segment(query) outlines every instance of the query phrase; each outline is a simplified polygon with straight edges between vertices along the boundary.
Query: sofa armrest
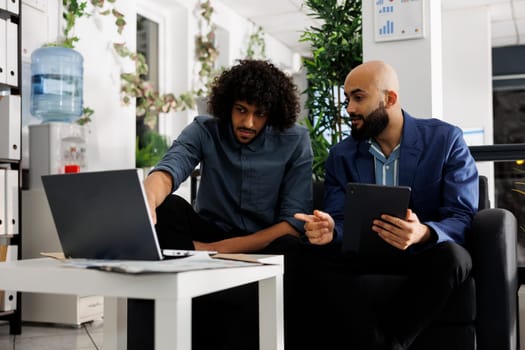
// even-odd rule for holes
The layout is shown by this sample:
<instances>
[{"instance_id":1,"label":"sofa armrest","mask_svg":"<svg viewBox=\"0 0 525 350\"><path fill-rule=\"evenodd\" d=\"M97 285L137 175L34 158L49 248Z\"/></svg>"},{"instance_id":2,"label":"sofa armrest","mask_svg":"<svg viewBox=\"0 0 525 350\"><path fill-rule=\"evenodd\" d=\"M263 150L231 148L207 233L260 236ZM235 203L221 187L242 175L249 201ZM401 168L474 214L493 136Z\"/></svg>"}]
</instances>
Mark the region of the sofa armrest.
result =
<instances>
[{"instance_id":1,"label":"sofa armrest","mask_svg":"<svg viewBox=\"0 0 525 350\"><path fill-rule=\"evenodd\" d=\"M483 209L475 215L468 240L469 248L473 262L473 273L476 285L477 314L476 321L476 337L479 350L491 350L495 349L504 350L513 350L517 348L517 294L518 284L517 261L517 219L509 210L499 208Z\"/></svg>"}]
</instances>

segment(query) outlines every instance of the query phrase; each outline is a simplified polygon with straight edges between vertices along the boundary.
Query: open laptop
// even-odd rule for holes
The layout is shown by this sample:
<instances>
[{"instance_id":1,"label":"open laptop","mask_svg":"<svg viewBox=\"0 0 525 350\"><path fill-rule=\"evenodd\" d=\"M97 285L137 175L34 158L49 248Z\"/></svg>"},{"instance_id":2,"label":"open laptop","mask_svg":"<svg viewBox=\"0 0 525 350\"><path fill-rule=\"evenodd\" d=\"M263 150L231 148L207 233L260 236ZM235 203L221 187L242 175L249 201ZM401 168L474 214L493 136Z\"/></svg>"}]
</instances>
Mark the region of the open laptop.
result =
<instances>
[{"instance_id":1,"label":"open laptop","mask_svg":"<svg viewBox=\"0 0 525 350\"><path fill-rule=\"evenodd\" d=\"M195 251L175 250L161 251L153 223L149 211L144 190L136 169L117 170L68 174L42 175L42 181L65 257L73 258L123 260L161 260L165 258L173 258L191 255Z\"/></svg>"},{"instance_id":2,"label":"open laptop","mask_svg":"<svg viewBox=\"0 0 525 350\"><path fill-rule=\"evenodd\" d=\"M348 183L346 187L346 195L344 212L343 245L343 251L353 253L365 258L383 258L400 255L402 251L390 245L380 238L376 232L371 230L373 219L380 219L381 214L387 214L403 218L405 218L410 199L411 192L411 188L407 186L386 186L374 184L354 183Z\"/></svg>"}]
</instances>

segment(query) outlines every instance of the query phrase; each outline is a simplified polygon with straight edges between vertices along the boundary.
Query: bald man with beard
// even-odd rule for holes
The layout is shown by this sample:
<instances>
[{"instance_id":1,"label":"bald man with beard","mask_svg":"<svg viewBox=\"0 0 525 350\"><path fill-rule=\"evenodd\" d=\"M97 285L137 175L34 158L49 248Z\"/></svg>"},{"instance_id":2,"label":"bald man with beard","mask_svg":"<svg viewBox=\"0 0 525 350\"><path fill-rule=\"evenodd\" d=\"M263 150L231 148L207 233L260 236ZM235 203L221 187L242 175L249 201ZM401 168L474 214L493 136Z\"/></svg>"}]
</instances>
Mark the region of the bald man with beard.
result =
<instances>
[{"instance_id":1,"label":"bald man with beard","mask_svg":"<svg viewBox=\"0 0 525 350\"><path fill-rule=\"evenodd\" d=\"M324 286L308 294L320 300L331 300L333 306L344 311L343 323L332 322L329 313L321 321L329 332L342 332L347 342L344 347L354 349L407 349L443 308L449 297L469 276L472 266L471 258L465 247L465 234L469 229L478 204L478 174L475 163L464 140L461 129L438 119L421 119L412 117L400 105L398 76L391 66L381 61L368 61L352 69L345 79L344 88L348 112L351 119L351 135L331 149L326 164L324 208L311 214L297 213L295 217L305 222L305 232L312 250L331 252L312 265L324 283L310 283ZM344 215L345 187L348 182L410 186L412 190L406 217L402 219L383 214L380 220L374 220L371 229L382 239L400 252L395 260L368 259L357 254L341 253ZM357 274L405 274L409 277L399 290L392 294L386 305L376 309L367 304L367 295L360 295L359 287L350 283ZM333 285L326 286L327 281L332 281Z\"/></svg>"}]
</instances>

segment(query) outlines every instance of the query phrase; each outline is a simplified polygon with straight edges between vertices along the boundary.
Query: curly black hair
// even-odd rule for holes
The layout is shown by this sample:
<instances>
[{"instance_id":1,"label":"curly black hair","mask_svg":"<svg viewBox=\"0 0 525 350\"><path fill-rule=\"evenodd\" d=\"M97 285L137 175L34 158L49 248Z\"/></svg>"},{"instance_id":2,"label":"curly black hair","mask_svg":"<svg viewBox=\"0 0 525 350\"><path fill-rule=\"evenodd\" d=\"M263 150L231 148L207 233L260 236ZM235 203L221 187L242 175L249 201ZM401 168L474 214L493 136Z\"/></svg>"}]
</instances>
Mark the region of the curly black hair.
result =
<instances>
[{"instance_id":1,"label":"curly black hair","mask_svg":"<svg viewBox=\"0 0 525 350\"><path fill-rule=\"evenodd\" d=\"M292 126L297 120L300 108L297 87L289 77L270 62L263 60L240 60L238 64L223 72L213 82L208 105L210 113L223 122L231 122L232 109L235 101L245 101L267 112L268 117L267 125L282 131Z\"/></svg>"}]
</instances>

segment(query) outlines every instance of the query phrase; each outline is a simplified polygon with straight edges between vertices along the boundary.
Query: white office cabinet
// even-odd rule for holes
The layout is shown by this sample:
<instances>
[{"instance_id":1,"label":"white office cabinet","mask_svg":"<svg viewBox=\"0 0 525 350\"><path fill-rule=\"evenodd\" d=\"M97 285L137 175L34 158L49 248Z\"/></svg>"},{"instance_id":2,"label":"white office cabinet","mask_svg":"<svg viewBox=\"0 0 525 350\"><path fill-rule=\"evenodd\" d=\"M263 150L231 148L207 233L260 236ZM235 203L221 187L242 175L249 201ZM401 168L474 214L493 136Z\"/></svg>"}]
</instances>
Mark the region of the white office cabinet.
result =
<instances>
[{"instance_id":1,"label":"white office cabinet","mask_svg":"<svg viewBox=\"0 0 525 350\"><path fill-rule=\"evenodd\" d=\"M7 69L6 74L6 83L14 87L18 87L18 61L19 57L18 50L18 25L10 21L6 21L6 65Z\"/></svg>"},{"instance_id":2,"label":"white office cabinet","mask_svg":"<svg viewBox=\"0 0 525 350\"><path fill-rule=\"evenodd\" d=\"M77 326L83 323L103 318L103 296L82 296L27 293L22 293L22 320L26 321L72 325ZM61 252L61 247L44 190L40 189L22 190L22 205L23 219L22 226L24 231L22 237L22 259L41 257L40 252Z\"/></svg>"},{"instance_id":3,"label":"white office cabinet","mask_svg":"<svg viewBox=\"0 0 525 350\"><path fill-rule=\"evenodd\" d=\"M0 96L0 122L0 159L21 160L21 155L20 147L21 143L21 101L19 95L9 95L5 96Z\"/></svg>"},{"instance_id":4,"label":"white office cabinet","mask_svg":"<svg viewBox=\"0 0 525 350\"><path fill-rule=\"evenodd\" d=\"M7 10L12 13L17 14L19 14L19 10L20 6L19 1L21 0L6 0L7 4Z\"/></svg>"},{"instance_id":5,"label":"white office cabinet","mask_svg":"<svg viewBox=\"0 0 525 350\"><path fill-rule=\"evenodd\" d=\"M1 168L0 169L0 236L6 234L6 223L5 216L6 212L5 205L5 176L6 170Z\"/></svg>"},{"instance_id":6,"label":"white office cabinet","mask_svg":"<svg viewBox=\"0 0 525 350\"><path fill-rule=\"evenodd\" d=\"M16 291L10 291L0 290L0 312L7 311L12 311L16 309L17 294Z\"/></svg>"},{"instance_id":7,"label":"white office cabinet","mask_svg":"<svg viewBox=\"0 0 525 350\"><path fill-rule=\"evenodd\" d=\"M0 133L0 246L9 247L9 260L18 260L20 253L20 214L21 162L21 102L19 84L20 69L21 63L20 59L18 25L21 21L20 10L20 0L0 0ZM16 291L2 291L0 295L0 320L9 321L9 334L21 334L20 294Z\"/></svg>"},{"instance_id":8,"label":"white office cabinet","mask_svg":"<svg viewBox=\"0 0 525 350\"><path fill-rule=\"evenodd\" d=\"M22 301L23 305L22 314L22 320L26 321L42 323L49 323L73 326L79 326L84 323L102 319L103 307L103 297L97 296L84 296L62 295L35 293L22 293Z\"/></svg>"},{"instance_id":9,"label":"white office cabinet","mask_svg":"<svg viewBox=\"0 0 525 350\"><path fill-rule=\"evenodd\" d=\"M19 171L11 169L6 169L5 180L5 206L6 234L11 235L15 235L19 233Z\"/></svg>"},{"instance_id":10,"label":"white office cabinet","mask_svg":"<svg viewBox=\"0 0 525 350\"><path fill-rule=\"evenodd\" d=\"M0 312L8 311L12 311L16 309L17 295L16 291L0 290ZM0 245L0 262L7 261L12 261L17 260L18 247L13 245Z\"/></svg>"},{"instance_id":11,"label":"white office cabinet","mask_svg":"<svg viewBox=\"0 0 525 350\"><path fill-rule=\"evenodd\" d=\"M7 84L7 24L7 20L0 17L0 84Z\"/></svg>"},{"instance_id":12,"label":"white office cabinet","mask_svg":"<svg viewBox=\"0 0 525 350\"><path fill-rule=\"evenodd\" d=\"M5 209L5 226L7 235L15 235L19 233L19 174L18 170L10 169L6 169L5 172L4 194L5 202L4 201Z\"/></svg>"},{"instance_id":13,"label":"white office cabinet","mask_svg":"<svg viewBox=\"0 0 525 350\"><path fill-rule=\"evenodd\" d=\"M7 83L7 45L6 41L7 37L7 23L5 19L0 18L0 83ZM0 2L2 1L4 0L0 0Z\"/></svg>"}]
</instances>

